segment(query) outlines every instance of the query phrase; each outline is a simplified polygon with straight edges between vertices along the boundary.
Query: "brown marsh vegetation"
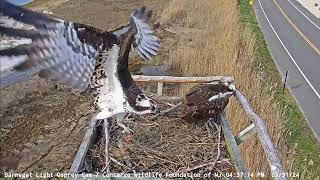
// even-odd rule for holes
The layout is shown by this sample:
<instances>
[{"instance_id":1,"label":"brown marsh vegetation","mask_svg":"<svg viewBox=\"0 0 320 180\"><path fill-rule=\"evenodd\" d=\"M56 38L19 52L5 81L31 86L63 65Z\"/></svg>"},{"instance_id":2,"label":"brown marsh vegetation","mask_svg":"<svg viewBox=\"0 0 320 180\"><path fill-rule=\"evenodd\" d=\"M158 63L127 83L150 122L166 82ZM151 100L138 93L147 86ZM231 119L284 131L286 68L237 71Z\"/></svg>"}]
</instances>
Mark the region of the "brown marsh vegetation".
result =
<instances>
[{"instance_id":1,"label":"brown marsh vegetation","mask_svg":"<svg viewBox=\"0 0 320 180\"><path fill-rule=\"evenodd\" d=\"M165 36L174 36L175 41L171 42L172 46L168 52L168 66L180 75L191 76L228 75L234 76L236 85L246 96L254 108L258 113L266 122L271 138L282 156L283 163L289 171L290 169L290 163L286 158L283 142L283 126L282 109L273 100L272 88L267 90L262 87L262 78L266 78L256 68L254 53L255 47L255 39L251 32L240 21L240 11L236 0L227 1L221 0L212 1L208 0L199 1L193 0L172 0L169 5L163 12L160 20L166 29ZM253 137L241 145L241 149L243 157L250 172L262 172L269 173L269 169L263 150L257 137ZM229 123L235 134L250 124L250 122L239 104L234 99L228 106L228 115ZM180 88L179 92L182 93L191 86L186 85Z\"/></svg>"}]
</instances>

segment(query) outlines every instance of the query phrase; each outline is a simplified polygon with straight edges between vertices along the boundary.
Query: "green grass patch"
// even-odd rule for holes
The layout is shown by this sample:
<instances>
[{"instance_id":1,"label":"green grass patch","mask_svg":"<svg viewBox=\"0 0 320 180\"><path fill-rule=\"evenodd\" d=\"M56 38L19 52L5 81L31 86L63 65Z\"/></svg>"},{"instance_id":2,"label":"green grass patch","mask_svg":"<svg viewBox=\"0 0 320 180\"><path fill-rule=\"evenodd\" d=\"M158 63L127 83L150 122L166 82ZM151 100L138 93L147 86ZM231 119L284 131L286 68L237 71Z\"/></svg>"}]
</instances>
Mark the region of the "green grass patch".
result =
<instances>
[{"instance_id":1,"label":"green grass patch","mask_svg":"<svg viewBox=\"0 0 320 180\"><path fill-rule=\"evenodd\" d=\"M257 66L260 71L272 80L272 84L267 81L265 82L266 86L277 84L278 84L275 89L274 98L276 103L280 104L283 109L283 113L285 129L284 137L286 143L290 149L295 151L295 153L287 156L295 159L292 172L300 172L300 178L313 179L320 178L320 147L308 126L307 122L291 94L287 89L282 93L281 77L271 56L257 21L251 5L250 6L247 0L239 0L241 19L244 25L250 27L251 31L255 35L256 41L255 57Z\"/></svg>"},{"instance_id":2,"label":"green grass patch","mask_svg":"<svg viewBox=\"0 0 320 180\"><path fill-rule=\"evenodd\" d=\"M47 0L33 0L33 1L27 4L23 5L24 8L30 8L30 9L34 8L38 6L42 6L46 5L47 2L48 4Z\"/></svg>"}]
</instances>

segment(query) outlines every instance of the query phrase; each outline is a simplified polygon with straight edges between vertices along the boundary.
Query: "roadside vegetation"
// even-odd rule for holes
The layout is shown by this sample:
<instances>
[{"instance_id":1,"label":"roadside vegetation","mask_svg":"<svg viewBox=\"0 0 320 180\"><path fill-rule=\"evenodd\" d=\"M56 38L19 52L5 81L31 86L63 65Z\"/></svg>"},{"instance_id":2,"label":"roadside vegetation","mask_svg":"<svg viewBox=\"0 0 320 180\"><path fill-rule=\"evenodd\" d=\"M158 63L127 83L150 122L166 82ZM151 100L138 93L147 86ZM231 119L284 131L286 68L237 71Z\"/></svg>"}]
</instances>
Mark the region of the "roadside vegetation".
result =
<instances>
[{"instance_id":1,"label":"roadside vegetation","mask_svg":"<svg viewBox=\"0 0 320 180\"><path fill-rule=\"evenodd\" d=\"M175 42L171 42L172 46L168 49L168 67L174 72L180 75L189 76L229 75L234 76L236 85L246 96L254 108L262 118L266 120L270 135L274 143L281 147L278 148L283 150L283 135L282 110L278 104L274 102L273 97L274 88L265 90L263 84L263 75L256 68L255 52L256 46L255 37L248 26L242 25L237 0L229 1L220 0L216 1L202 0L204 1L188 0L172 0L169 4L168 8L164 10L161 21L165 26L167 32L164 37L164 41L174 35ZM256 136L250 139L241 145L242 155L250 172L260 172L262 169L268 175L269 169L265 159L263 150ZM228 106L228 117L230 125L236 134L250 124L250 122L239 103L233 100ZM179 93L184 93L191 85L181 87Z\"/></svg>"},{"instance_id":2,"label":"roadside vegetation","mask_svg":"<svg viewBox=\"0 0 320 180\"><path fill-rule=\"evenodd\" d=\"M320 179L320 164L314 162L320 162L320 149L302 113L296 103L290 92L287 89L283 92L281 80L277 69L269 52L262 33L259 27L252 8L246 0L240 0L240 4L241 19L244 25L250 28L252 34L254 34L256 41L255 57L258 70L264 73L264 77L270 77L273 81L264 80L265 88L275 83L276 85L274 89L274 99L276 103L280 105L281 109L283 109L284 134L285 142L288 147L289 153L287 156L293 161L289 168L289 172L300 172L300 179Z\"/></svg>"},{"instance_id":3,"label":"roadside vegetation","mask_svg":"<svg viewBox=\"0 0 320 180\"><path fill-rule=\"evenodd\" d=\"M205 0L201 1L191 0L172 0L162 13L160 21L164 29L162 38L167 48L163 50L166 55L166 65L171 72L178 75L191 76L228 75L234 76L236 85L246 96L254 108L267 124L271 138L276 145L287 172L300 172L300 177L308 179L318 177L319 165L313 162L320 162L319 150L302 115L293 98L287 90L283 93L281 79L276 67L271 57L250 5L247 0L238 0L225 1L221 0L213 1ZM263 169L268 176L269 169L265 159L263 150L257 137L253 137L241 145L242 155L250 172L259 172ZM228 107L228 117L230 125L235 134L250 124L240 105L236 101L232 101ZM185 85L179 88L180 95L193 85Z\"/></svg>"},{"instance_id":4,"label":"roadside vegetation","mask_svg":"<svg viewBox=\"0 0 320 180\"><path fill-rule=\"evenodd\" d=\"M283 109L284 134L285 142L289 150L288 158L290 158L293 162L290 168L290 172L300 172L300 177L306 179L320 179L320 164L315 162L320 162L320 150L319 145L313 135L302 113L296 103L290 92L287 89L283 92L281 80L277 69L270 54L262 33L259 27L253 10L246 0L240 0L240 10L242 23L249 28L254 35L256 40L255 58L260 72L264 72L264 76L272 79L271 83L267 83L266 86L270 86L270 84L275 84L274 93L274 99L276 103L280 105L281 109Z\"/></svg>"}]
</instances>

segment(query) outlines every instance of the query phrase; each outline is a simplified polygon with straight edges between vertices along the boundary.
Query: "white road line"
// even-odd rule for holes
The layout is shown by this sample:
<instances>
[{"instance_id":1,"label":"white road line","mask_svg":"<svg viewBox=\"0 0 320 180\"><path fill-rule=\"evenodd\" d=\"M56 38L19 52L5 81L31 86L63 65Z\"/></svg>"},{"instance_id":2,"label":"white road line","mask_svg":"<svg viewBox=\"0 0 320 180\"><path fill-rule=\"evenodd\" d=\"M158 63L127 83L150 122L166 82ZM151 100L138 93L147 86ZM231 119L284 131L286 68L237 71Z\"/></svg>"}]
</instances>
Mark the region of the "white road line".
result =
<instances>
[{"instance_id":1,"label":"white road line","mask_svg":"<svg viewBox=\"0 0 320 180\"><path fill-rule=\"evenodd\" d=\"M263 8L261 3L260 0L258 0L260 6L263 12L263 13L267 20L274 33L287 53L292 61L295 65L299 71L311 88L318 98L320 99L320 95L319 94L309 80L298 65L294 59L291 54L288 50L286 46L285 46L283 42L280 38L278 34L275 30L269 19L266 14L264 8Z\"/></svg>"},{"instance_id":2,"label":"white road line","mask_svg":"<svg viewBox=\"0 0 320 180\"><path fill-rule=\"evenodd\" d=\"M320 30L320 27L309 18L298 8L295 6L297 5L295 5L289 0L287 1L297 10L311 23L315 26Z\"/></svg>"}]
</instances>

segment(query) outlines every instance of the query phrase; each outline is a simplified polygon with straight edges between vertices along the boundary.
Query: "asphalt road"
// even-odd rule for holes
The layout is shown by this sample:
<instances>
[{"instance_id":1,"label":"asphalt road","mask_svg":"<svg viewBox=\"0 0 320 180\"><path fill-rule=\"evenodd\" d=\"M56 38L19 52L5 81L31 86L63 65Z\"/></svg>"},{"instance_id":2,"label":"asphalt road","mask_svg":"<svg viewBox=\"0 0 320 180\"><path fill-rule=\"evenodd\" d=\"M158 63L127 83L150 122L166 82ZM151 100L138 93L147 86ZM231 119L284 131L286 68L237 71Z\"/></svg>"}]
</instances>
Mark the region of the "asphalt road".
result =
<instances>
[{"instance_id":1,"label":"asphalt road","mask_svg":"<svg viewBox=\"0 0 320 180\"><path fill-rule=\"evenodd\" d=\"M320 19L317 18L310 13L297 2L294 0L255 0L254 6L254 10L270 51L277 66L284 80L285 72L288 71L287 86L295 98L306 118L310 127L320 143Z\"/></svg>"}]
</instances>

